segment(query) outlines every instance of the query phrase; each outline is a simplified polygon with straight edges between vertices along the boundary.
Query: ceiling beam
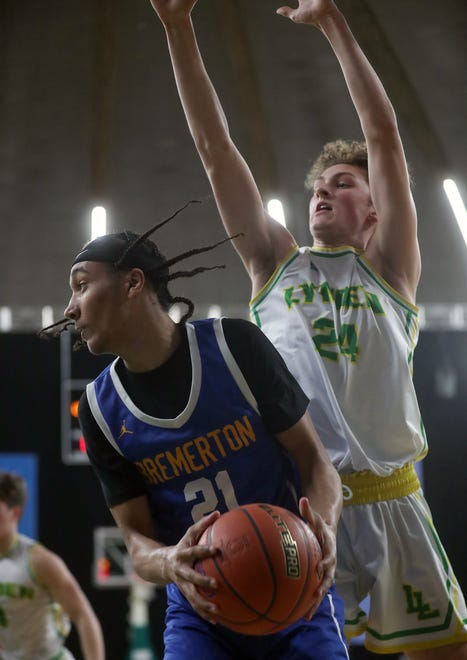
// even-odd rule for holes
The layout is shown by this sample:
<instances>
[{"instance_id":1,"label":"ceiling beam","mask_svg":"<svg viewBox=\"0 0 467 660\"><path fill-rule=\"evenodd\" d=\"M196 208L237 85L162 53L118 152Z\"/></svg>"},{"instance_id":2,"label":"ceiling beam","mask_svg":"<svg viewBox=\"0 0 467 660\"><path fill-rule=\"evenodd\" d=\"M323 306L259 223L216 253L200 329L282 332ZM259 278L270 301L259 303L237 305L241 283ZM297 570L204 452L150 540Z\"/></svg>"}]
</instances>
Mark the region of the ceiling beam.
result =
<instances>
[{"instance_id":1,"label":"ceiling beam","mask_svg":"<svg viewBox=\"0 0 467 660\"><path fill-rule=\"evenodd\" d=\"M118 32L118 3L114 0L101 0L96 3L97 13L95 70L93 97L93 112L91 158L91 193L94 203L105 205L109 195L111 154L113 130L113 113L116 66L116 56Z\"/></svg>"}]
</instances>

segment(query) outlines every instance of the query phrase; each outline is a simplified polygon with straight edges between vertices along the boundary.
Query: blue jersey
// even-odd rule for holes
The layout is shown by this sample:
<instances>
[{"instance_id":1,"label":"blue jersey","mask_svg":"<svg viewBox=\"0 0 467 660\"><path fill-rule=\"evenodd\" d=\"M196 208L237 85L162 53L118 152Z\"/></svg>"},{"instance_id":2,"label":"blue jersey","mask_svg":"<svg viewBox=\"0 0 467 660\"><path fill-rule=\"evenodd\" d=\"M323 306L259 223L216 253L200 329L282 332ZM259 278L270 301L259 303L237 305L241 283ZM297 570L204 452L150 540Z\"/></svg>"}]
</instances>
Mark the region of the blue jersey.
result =
<instances>
[{"instance_id":1,"label":"blue jersey","mask_svg":"<svg viewBox=\"0 0 467 660\"><path fill-rule=\"evenodd\" d=\"M265 427L252 394L226 343L220 319L209 319L186 324L191 357L192 377L191 389L186 408L174 419L161 419L150 416L139 410L126 393L117 373L116 361L109 365L87 389L87 397L94 416L106 438L118 452L137 467L144 479L159 540L167 544L176 544L189 526L214 509L224 512L240 504L255 502L268 502L298 512L299 484L295 464L277 440Z\"/></svg>"},{"instance_id":2,"label":"blue jersey","mask_svg":"<svg viewBox=\"0 0 467 660\"><path fill-rule=\"evenodd\" d=\"M106 439L122 457L136 466L145 482L158 540L169 545L177 543L188 527L204 515L214 510L224 512L239 505L255 502L265 502L278 505L298 513L299 481L295 464L273 434L267 430L259 413L256 401L225 340L221 321L212 319L186 324L191 361L191 388L185 408L173 419L156 418L141 411L130 398L119 377L115 360L87 388L87 398L93 415ZM166 660L185 660L188 647L193 657L225 660L241 656L264 660L271 657L290 658L299 656L315 660L324 658L349 659L342 636L343 610L341 601L331 588L310 623L303 620L278 633L256 638L239 634L207 623L197 615L174 583L167 586L168 606L164 636ZM159 387L154 387L154 397L158 396Z\"/></svg>"}]
</instances>

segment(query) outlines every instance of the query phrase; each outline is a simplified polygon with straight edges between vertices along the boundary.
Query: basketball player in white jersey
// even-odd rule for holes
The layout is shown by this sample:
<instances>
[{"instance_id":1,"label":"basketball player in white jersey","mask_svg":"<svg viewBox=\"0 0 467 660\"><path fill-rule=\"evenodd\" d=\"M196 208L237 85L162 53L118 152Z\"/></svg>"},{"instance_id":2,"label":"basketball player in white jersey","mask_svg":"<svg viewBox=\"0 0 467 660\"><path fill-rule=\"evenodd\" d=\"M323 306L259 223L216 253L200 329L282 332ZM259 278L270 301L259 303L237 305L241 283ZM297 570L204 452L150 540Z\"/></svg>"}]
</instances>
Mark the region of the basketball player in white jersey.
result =
<instances>
[{"instance_id":1,"label":"basketball player in white jersey","mask_svg":"<svg viewBox=\"0 0 467 660\"><path fill-rule=\"evenodd\" d=\"M345 505L338 531L337 587L345 603L346 633L351 637L366 631L366 646L377 653L405 652L411 659L467 659L467 613L463 597L438 538L414 468L414 462L425 456L427 446L412 380L412 357L418 334L418 315L415 300L420 268L416 213L411 193L408 171L394 111L381 83L354 38L341 12L332 0L299 0L298 8L280 7L277 14L319 30L329 43L338 59L366 141L360 143L339 141L327 145L307 178L311 191L309 224L314 246L298 248L292 235L265 213L259 191L249 169L230 137L226 119L199 52L190 14L197 0L150 0L165 28L176 81L188 124L213 189L223 223L229 235L243 233L234 243L252 282L251 316L271 339L311 401L310 412L322 440L342 480ZM367 617L359 605L369 593L371 606Z\"/></svg>"},{"instance_id":2,"label":"basketball player in white jersey","mask_svg":"<svg viewBox=\"0 0 467 660\"><path fill-rule=\"evenodd\" d=\"M86 597L62 560L55 554L23 534L18 533L18 523L26 502L26 485L23 478L12 472L0 471L0 660L72 660L73 656L64 646L70 627L70 620L76 625L84 660L104 660L104 644L100 625Z\"/></svg>"}]
</instances>

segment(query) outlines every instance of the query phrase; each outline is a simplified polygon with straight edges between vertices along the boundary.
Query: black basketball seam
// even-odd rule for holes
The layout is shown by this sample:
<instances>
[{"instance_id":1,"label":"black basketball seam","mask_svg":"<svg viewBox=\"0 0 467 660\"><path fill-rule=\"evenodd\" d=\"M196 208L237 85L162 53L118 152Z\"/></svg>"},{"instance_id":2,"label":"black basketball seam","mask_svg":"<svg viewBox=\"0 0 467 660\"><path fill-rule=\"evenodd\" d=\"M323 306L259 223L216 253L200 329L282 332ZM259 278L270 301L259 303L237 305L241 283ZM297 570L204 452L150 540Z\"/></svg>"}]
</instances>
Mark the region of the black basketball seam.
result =
<instances>
[{"instance_id":1,"label":"black basketball seam","mask_svg":"<svg viewBox=\"0 0 467 660\"><path fill-rule=\"evenodd\" d=\"M215 566L224 583L240 602L248 608L253 613L257 615L256 619L245 621L241 621L242 625L247 625L253 623L259 619L265 619L274 623L281 623L279 622L268 618L267 615L274 603L277 595L277 583L272 563L266 546L263 541L258 528L248 511L241 507L239 509L249 520L266 557L272 578L273 588L273 593L270 604L264 613L259 612L238 593L225 576L219 565L218 561L215 556L212 558ZM221 616L217 617L225 622L240 623L226 617Z\"/></svg>"},{"instance_id":2,"label":"black basketball seam","mask_svg":"<svg viewBox=\"0 0 467 660\"><path fill-rule=\"evenodd\" d=\"M306 555L307 562L306 579L303 584L303 588L297 598L294 606L286 619L290 619L296 611L301 603L304 594L306 590L307 583L310 578L311 570L312 566L311 557L311 551L309 546L307 534L304 528L300 524L299 531L302 537L305 541Z\"/></svg>"},{"instance_id":3,"label":"black basketball seam","mask_svg":"<svg viewBox=\"0 0 467 660\"><path fill-rule=\"evenodd\" d=\"M311 557L311 552L308 541L308 537L306 532L300 524L298 530L302 537L307 542L305 543L307 564L306 580L303 587L301 591L297 597L295 604L283 621L278 621L267 616L262 617L272 623L280 625L291 618L299 606L303 597L304 593L306 589L306 584L310 576L312 566ZM293 625L291 624L295 621L291 621L289 625Z\"/></svg>"},{"instance_id":4,"label":"black basketball seam","mask_svg":"<svg viewBox=\"0 0 467 660\"><path fill-rule=\"evenodd\" d=\"M312 572L313 567L312 560L313 551L310 545L310 541L309 536L303 525L308 524L296 515L287 510L291 514L296 516L302 524L297 526L296 532L301 536L301 540L305 541L306 563L306 578L303 586L296 598L293 607L281 621L268 616L268 613L276 602L277 596L277 581L273 566L268 549L253 518L248 511L243 507L237 508L247 517L261 547L268 564L272 578L273 589L273 593L270 604L264 613L258 611L239 594L224 574L218 562L215 557L211 558L225 586L248 610L257 615L256 618L248 620L236 620L220 615L217 616L219 623L230 624L239 626L248 626L260 621L265 621L276 625L264 634L272 634L274 632L294 623L293 616L303 601L303 597L307 588L306 586ZM212 542L212 526L208 533L209 542Z\"/></svg>"}]
</instances>

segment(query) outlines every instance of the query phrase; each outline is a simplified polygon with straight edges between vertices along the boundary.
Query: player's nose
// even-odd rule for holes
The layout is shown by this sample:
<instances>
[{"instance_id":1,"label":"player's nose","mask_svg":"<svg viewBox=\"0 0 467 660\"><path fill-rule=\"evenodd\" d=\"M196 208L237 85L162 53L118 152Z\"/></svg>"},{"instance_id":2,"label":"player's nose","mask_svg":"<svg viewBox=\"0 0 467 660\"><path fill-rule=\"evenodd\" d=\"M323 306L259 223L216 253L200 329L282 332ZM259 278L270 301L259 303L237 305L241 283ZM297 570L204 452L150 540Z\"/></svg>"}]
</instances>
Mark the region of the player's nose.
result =
<instances>
[{"instance_id":1,"label":"player's nose","mask_svg":"<svg viewBox=\"0 0 467 660\"><path fill-rule=\"evenodd\" d=\"M319 198L327 198L329 195L329 189L324 182L322 182L316 187L315 192L315 196Z\"/></svg>"},{"instance_id":2,"label":"player's nose","mask_svg":"<svg viewBox=\"0 0 467 660\"><path fill-rule=\"evenodd\" d=\"M72 296L69 301L67 306L64 311L64 316L74 321L76 321L79 315L79 309L74 300L74 297Z\"/></svg>"}]
</instances>

